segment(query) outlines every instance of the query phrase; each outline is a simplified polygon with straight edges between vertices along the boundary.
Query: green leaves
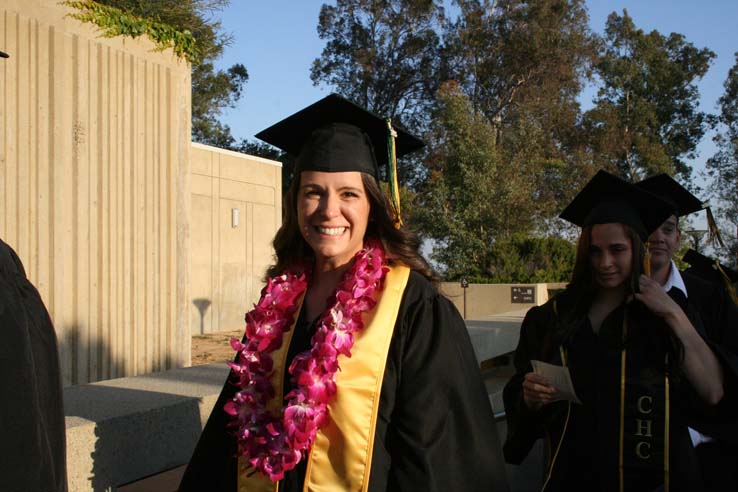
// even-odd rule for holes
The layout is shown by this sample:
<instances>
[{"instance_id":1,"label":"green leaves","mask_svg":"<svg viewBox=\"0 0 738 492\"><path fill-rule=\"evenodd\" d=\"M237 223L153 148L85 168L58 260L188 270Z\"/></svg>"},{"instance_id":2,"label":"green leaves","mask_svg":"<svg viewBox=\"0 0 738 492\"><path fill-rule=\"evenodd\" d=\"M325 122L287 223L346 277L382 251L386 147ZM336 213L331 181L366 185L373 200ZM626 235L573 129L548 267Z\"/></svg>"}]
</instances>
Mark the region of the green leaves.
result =
<instances>
[{"instance_id":1,"label":"green leaves","mask_svg":"<svg viewBox=\"0 0 738 492\"><path fill-rule=\"evenodd\" d=\"M146 18L138 17L114 7L101 4L91 0L66 0L61 4L77 9L77 13L69 14L69 16L78 20L95 24L100 28L104 37L126 36L136 38L146 34L162 51L171 48L177 56L195 63L199 60L200 54L197 49L195 39L188 30L181 31L169 25Z\"/></svg>"},{"instance_id":2,"label":"green leaves","mask_svg":"<svg viewBox=\"0 0 738 492\"><path fill-rule=\"evenodd\" d=\"M591 144L596 162L630 180L638 180L650 175L664 172L688 178L691 171L685 160L694 156L695 150L707 127L706 115L697 110L699 95L695 84L706 72L715 54L707 48L699 49L685 40L684 36L675 33L665 36L656 31L646 33L636 26L625 10L622 16L613 12L608 18L604 42L595 71L602 83L595 101L595 107L584 115L584 130Z\"/></svg>"}]
</instances>

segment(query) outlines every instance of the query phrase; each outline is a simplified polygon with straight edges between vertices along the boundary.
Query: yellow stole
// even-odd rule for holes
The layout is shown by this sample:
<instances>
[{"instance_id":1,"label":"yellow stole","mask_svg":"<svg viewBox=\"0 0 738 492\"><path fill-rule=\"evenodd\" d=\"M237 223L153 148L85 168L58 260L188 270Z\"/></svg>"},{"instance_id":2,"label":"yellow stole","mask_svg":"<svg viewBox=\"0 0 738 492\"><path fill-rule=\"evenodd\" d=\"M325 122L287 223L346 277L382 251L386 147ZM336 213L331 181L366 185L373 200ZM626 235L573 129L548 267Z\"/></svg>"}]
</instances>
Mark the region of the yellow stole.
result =
<instances>
[{"instance_id":1,"label":"yellow stole","mask_svg":"<svg viewBox=\"0 0 738 492\"><path fill-rule=\"evenodd\" d=\"M411 270L404 266L391 267L385 278L383 290L374 309L364 315L364 328L355 338L350 358L339 355L340 370L336 374L337 395L329 405L329 422L318 432L309 456L303 490L317 492L368 491L375 430L382 384L389 349L401 301ZM276 411L283 406L282 392L287 353L294 331L295 320L291 328L284 336L282 346L272 354L276 369L270 379L275 391L275 397L267 404L270 410ZM246 469L247 462L239 456L238 471L238 492L275 492L279 486L252 469Z\"/></svg>"}]
</instances>

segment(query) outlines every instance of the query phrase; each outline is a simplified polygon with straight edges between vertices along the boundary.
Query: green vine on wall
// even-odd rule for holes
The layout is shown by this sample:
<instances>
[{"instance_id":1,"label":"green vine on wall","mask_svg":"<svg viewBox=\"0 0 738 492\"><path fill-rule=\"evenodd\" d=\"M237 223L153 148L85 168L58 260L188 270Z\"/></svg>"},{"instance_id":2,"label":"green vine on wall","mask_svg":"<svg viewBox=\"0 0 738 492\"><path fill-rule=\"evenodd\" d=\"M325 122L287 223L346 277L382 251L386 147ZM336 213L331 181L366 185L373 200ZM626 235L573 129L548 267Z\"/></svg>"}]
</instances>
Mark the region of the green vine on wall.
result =
<instances>
[{"instance_id":1,"label":"green vine on wall","mask_svg":"<svg viewBox=\"0 0 738 492\"><path fill-rule=\"evenodd\" d=\"M116 8L100 4L92 0L65 0L60 3L77 10L77 13L67 14L71 17L81 21L96 24L101 30L104 37L128 36L134 39L145 34L154 41L160 51L171 48L178 57L184 58L191 62L196 63L199 59L199 54L196 47L195 39L188 30L180 31L168 25L148 19L135 16Z\"/></svg>"}]
</instances>

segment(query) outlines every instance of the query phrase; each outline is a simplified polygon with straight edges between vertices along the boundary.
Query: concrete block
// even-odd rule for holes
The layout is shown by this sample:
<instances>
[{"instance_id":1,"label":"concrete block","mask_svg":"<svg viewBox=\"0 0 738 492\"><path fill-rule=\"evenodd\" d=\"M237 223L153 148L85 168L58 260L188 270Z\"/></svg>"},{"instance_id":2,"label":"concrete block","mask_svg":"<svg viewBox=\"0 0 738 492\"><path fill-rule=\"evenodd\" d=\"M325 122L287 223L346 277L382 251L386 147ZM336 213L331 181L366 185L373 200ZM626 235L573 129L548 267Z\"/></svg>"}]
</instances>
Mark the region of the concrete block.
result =
<instances>
[{"instance_id":1,"label":"concrete block","mask_svg":"<svg viewBox=\"0 0 738 492\"><path fill-rule=\"evenodd\" d=\"M223 363L217 363L66 388L64 398L67 432L67 463L70 492L105 491L187 463L230 369Z\"/></svg>"}]
</instances>

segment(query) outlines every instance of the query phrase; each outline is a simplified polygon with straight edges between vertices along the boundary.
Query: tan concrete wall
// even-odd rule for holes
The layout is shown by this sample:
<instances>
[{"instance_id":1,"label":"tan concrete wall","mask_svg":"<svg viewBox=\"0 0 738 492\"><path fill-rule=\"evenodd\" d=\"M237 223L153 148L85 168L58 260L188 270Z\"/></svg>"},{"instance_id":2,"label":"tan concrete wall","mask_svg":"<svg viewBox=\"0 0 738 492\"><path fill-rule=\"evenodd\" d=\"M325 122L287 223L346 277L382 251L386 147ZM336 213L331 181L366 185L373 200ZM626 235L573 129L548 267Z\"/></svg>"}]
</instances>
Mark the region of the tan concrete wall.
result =
<instances>
[{"instance_id":1,"label":"tan concrete wall","mask_svg":"<svg viewBox=\"0 0 738 492\"><path fill-rule=\"evenodd\" d=\"M530 309L528 308L543 304L548 300L548 289L562 289L566 283L542 283L540 284L469 284L466 290L466 319L484 319L490 316ZM453 302L461 314L464 315L464 292L459 282L443 282L440 288L441 292ZM512 287L535 287L535 303L513 303L511 291Z\"/></svg>"},{"instance_id":2,"label":"tan concrete wall","mask_svg":"<svg viewBox=\"0 0 738 492\"><path fill-rule=\"evenodd\" d=\"M188 318L188 261L190 117L190 68L168 52L156 52L154 44L145 39L99 38L95 27L64 16L71 11L52 0L3 0L0 4L0 48L12 56L0 62L0 236L16 249L49 310L59 337L64 385L140 374L190 364L190 344Z\"/></svg>"},{"instance_id":3,"label":"tan concrete wall","mask_svg":"<svg viewBox=\"0 0 738 492\"><path fill-rule=\"evenodd\" d=\"M265 270L273 261L272 238L281 224L281 164L275 161L192 143L192 253L190 295L190 326L192 334L240 329L244 328L244 315L258 299ZM238 225L233 227L233 209L238 209Z\"/></svg>"}]
</instances>

